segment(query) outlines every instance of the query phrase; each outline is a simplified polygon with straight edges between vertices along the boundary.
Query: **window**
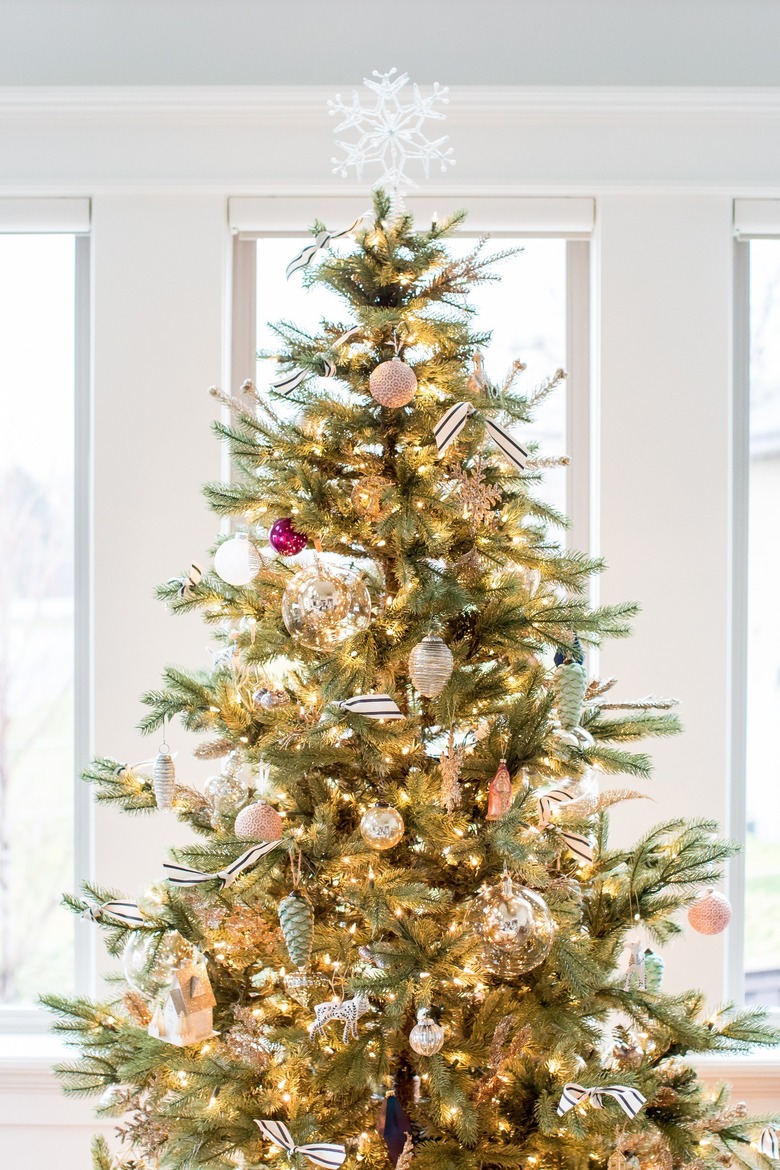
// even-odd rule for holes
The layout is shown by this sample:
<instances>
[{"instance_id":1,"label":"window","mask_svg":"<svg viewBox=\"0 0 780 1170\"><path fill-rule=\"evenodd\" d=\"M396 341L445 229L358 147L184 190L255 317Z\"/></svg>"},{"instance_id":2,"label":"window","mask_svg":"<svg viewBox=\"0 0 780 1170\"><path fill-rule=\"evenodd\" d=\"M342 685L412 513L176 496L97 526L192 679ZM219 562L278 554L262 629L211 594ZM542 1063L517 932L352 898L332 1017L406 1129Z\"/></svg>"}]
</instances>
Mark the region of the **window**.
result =
<instances>
[{"instance_id":1,"label":"window","mask_svg":"<svg viewBox=\"0 0 780 1170\"><path fill-rule=\"evenodd\" d=\"M76 533L77 477L87 479L83 465L77 475L76 450L86 463L83 432L76 441L78 386L84 365L83 306L87 268L87 240L71 231L53 232L47 223L42 234L22 230L0 235L0 619L0 1006L0 1025L14 1026L14 1009L32 1008L39 993L54 986L66 992L77 986L74 920L59 909L62 890L73 889L83 825L76 827L75 774L82 761L84 714L76 718L77 670L77 634L83 651L82 600L77 604L76 579L82 585L80 554L84 509L80 506L80 532Z\"/></svg>"}]
</instances>

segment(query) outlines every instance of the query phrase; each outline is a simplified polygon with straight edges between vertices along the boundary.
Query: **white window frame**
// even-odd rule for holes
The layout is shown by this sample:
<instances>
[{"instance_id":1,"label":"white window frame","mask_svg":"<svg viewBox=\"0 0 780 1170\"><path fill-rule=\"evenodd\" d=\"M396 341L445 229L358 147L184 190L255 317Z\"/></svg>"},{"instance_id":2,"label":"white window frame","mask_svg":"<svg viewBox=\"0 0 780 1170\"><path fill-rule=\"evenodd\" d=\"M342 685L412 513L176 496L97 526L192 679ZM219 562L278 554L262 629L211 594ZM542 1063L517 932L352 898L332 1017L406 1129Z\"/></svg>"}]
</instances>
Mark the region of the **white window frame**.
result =
<instances>
[{"instance_id":1,"label":"white window frame","mask_svg":"<svg viewBox=\"0 0 780 1170\"><path fill-rule=\"evenodd\" d=\"M72 881L74 891L93 873L93 807L89 788L79 778L92 753L93 678L92 669L92 432L90 199L74 197L0 198L0 234L71 234L75 236L74 343L74 743L73 806L74 828ZM94 990L94 931L87 922L76 921L74 932L74 993L87 995ZM44 1034L50 1026L47 1014L37 1007L0 1006L0 1034Z\"/></svg>"},{"instance_id":2,"label":"white window frame","mask_svg":"<svg viewBox=\"0 0 780 1170\"><path fill-rule=\"evenodd\" d=\"M593 446L594 424L594 396L591 391L591 237L595 223L595 199L588 197L477 197L465 194L459 200L457 193L444 198L412 197L406 201L410 210L421 222L462 205L469 207L468 227L463 234L485 233L495 237L550 237L566 240L566 280L567 452L571 459L566 478L566 501L571 545L589 553L595 552L596 526L592 520L595 502ZM335 226L349 223L367 209L367 199L350 196L239 196L228 200L229 225L234 239L232 256L230 382L233 389L256 377L256 239L265 236L308 237L306 226L318 219Z\"/></svg>"}]
</instances>

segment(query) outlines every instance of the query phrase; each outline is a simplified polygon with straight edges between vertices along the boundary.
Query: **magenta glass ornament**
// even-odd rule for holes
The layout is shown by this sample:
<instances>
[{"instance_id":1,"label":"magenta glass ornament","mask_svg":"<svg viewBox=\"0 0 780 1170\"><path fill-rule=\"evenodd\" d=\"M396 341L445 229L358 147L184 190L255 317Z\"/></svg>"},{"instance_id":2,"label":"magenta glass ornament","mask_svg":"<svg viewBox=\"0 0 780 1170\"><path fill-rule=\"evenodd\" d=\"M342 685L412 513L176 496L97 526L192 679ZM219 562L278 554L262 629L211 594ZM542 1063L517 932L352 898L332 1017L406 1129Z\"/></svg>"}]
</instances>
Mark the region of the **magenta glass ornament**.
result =
<instances>
[{"instance_id":1,"label":"magenta glass ornament","mask_svg":"<svg viewBox=\"0 0 780 1170\"><path fill-rule=\"evenodd\" d=\"M269 532L269 542L274 551L283 556L295 556L304 549L308 542L308 537L294 529L292 520L288 518L281 518L274 522Z\"/></svg>"}]
</instances>

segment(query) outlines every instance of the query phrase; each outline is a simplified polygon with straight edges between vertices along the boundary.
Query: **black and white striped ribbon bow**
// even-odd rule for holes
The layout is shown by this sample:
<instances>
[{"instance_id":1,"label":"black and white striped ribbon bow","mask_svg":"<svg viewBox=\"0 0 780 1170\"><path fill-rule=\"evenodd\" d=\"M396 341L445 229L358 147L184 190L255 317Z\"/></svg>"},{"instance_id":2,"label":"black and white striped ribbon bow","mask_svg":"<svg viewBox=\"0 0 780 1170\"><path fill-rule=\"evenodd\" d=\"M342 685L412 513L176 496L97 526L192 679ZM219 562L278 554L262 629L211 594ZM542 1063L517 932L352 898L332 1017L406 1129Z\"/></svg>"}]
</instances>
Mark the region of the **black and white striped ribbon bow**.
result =
<instances>
[{"instance_id":1,"label":"black and white striped ribbon bow","mask_svg":"<svg viewBox=\"0 0 780 1170\"><path fill-rule=\"evenodd\" d=\"M202 578L202 567L193 561L190 567L190 572L186 578L182 580L178 591L179 597L183 599L189 599L192 595L192 589L198 585Z\"/></svg>"},{"instance_id":2,"label":"black and white striped ribbon bow","mask_svg":"<svg viewBox=\"0 0 780 1170\"><path fill-rule=\"evenodd\" d=\"M449 446L459 435L469 417L478 412L476 408L469 402L460 402L451 407L433 429L439 457L443 455ZM529 458L529 452L517 442L515 438L491 419L485 418L485 426L489 435L509 461L521 471L525 469Z\"/></svg>"},{"instance_id":3,"label":"black and white striped ribbon bow","mask_svg":"<svg viewBox=\"0 0 780 1170\"><path fill-rule=\"evenodd\" d=\"M257 1124L266 1138L281 1148L289 1155L302 1154L317 1166L328 1168L336 1168L341 1166L346 1157L346 1151L344 1145L328 1143L311 1143L300 1145L296 1145L289 1130L282 1122L275 1120L255 1120Z\"/></svg>"},{"instance_id":4,"label":"black and white striped ribbon bow","mask_svg":"<svg viewBox=\"0 0 780 1170\"><path fill-rule=\"evenodd\" d=\"M767 1157L777 1160L779 1156L778 1138L777 1131L772 1127L767 1127L763 1129L759 1139L758 1146L759 1151Z\"/></svg>"},{"instance_id":5,"label":"black and white striped ribbon bow","mask_svg":"<svg viewBox=\"0 0 780 1170\"><path fill-rule=\"evenodd\" d=\"M165 875L172 885L191 886L219 878L222 889L230 886L240 874L255 864L263 857L283 843L279 840L260 843L249 848L234 861L220 871L211 873L169 862L163 863Z\"/></svg>"},{"instance_id":6,"label":"black and white striped ribbon bow","mask_svg":"<svg viewBox=\"0 0 780 1170\"><path fill-rule=\"evenodd\" d=\"M633 1120L647 1100L637 1089L620 1085L595 1086L587 1089L576 1083L568 1083L564 1086L557 1110L558 1115L562 1116L578 1104L589 1101L594 1108L602 1108L604 1098L610 1097L616 1100L627 1116Z\"/></svg>"},{"instance_id":7,"label":"black and white striped ribbon bow","mask_svg":"<svg viewBox=\"0 0 780 1170\"><path fill-rule=\"evenodd\" d=\"M277 393L286 394L293 390L310 377L317 376L328 378L335 376L336 370L336 363L329 357L321 356L322 370L318 372L294 368L279 376L270 384Z\"/></svg>"},{"instance_id":8,"label":"black and white striped ribbon bow","mask_svg":"<svg viewBox=\"0 0 780 1170\"><path fill-rule=\"evenodd\" d=\"M331 240L341 238L350 234L356 230L371 213L365 212L354 221L349 227L337 232L332 232L325 230L317 234L313 242L306 245L301 251L287 266L286 275L288 280L297 271L308 266L314 258Z\"/></svg>"},{"instance_id":9,"label":"black and white striped ribbon bow","mask_svg":"<svg viewBox=\"0 0 780 1170\"><path fill-rule=\"evenodd\" d=\"M143 925L144 919L138 906L134 901L107 901L97 907L88 907L82 912L82 917L94 922L102 922L107 915L130 928Z\"/></svg>"},{"instance_id":10,"label":"black and white striped ribbon bow","mask_svg":"<svg viewBox=\"0 0 780 1170\"><path fill-rule=\"evenodd\" d=\"M392 720L403 719L404 715L389 694L369 694L367 695L356 695L344 701L340 704L343 709L353 714L358 714L373 719L385 719Z\"/></svg>"},{"instance_id":11,"label":"black and white striped ribbon bow","mask_svg":"<svg viewBox=\"0 0 780 1170\"><path fill-rule=\"evenodd\" d=\"M563 789L553 789L539 797L540 826L544 828L552 822L553 809L564 804L571 802L574 798L571 793ZM594 853L592 843L588 837L574 832L567 828L560 827L559 832L573 854L581 860L589 863L593 861Z\"/></svg>"}]
</instances>

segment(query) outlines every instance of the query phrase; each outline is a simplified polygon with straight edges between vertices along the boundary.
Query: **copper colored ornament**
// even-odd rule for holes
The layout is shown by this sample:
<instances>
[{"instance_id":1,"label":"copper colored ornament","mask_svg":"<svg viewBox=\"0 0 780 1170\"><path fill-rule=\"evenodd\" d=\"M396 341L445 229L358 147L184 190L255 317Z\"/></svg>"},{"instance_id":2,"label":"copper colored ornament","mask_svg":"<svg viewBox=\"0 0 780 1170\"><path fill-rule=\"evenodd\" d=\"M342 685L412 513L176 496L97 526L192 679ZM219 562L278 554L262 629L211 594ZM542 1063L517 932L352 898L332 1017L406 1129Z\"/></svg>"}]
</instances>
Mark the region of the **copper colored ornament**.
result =
<instances>
[{"instance_id":1,"label":"copper colored ornament","mask_svg":"<svg viewBox=\"0 0 780 1170\"><path fill-rule=\"evenodd\" d=\"M688 910L688 920L693 929L705 935L714 935L720 933L726 929L732 919L732 906L726 897L712 889L708 889Z\"/></svg>"},{"instance_id":2,"label":"copper colored ornament","mask_svg":"<svg viewBox=\"0 0 780 1170\"><path fill-rule=\"evenodd\" d=\"M260 841L280 840L282 834L283 820L277 811L266 802L262 801L248 805L239 812L236 818L234 831L237 838Z\"/></svg>"},{"instance_id":3,"label":"copper colored ornament","mask_svg":"<svg viewBox=\"0 0 780 1170\"><path fill-rule=\"evenodd\" d=\"M502 759L497 770L490 783L488 791L488 802L486 820L497 820L504 816L510 809L512 802L512 787L510 774L504 759Z\"/></svg>"},{"instance_id":4,"label":"copper colored ornament","mask_svg":"<svg viewBox=\"0 0 780 1170\"><path fill-rule=\"evenodd\" d=\"M413 370L396 355L393 359L380 363L371 373L369 380L369 390L374 399L384 406L394 408L400 407L410 402L414 396L417 386L417 379Z\"/></svg>"}]
</instances>

